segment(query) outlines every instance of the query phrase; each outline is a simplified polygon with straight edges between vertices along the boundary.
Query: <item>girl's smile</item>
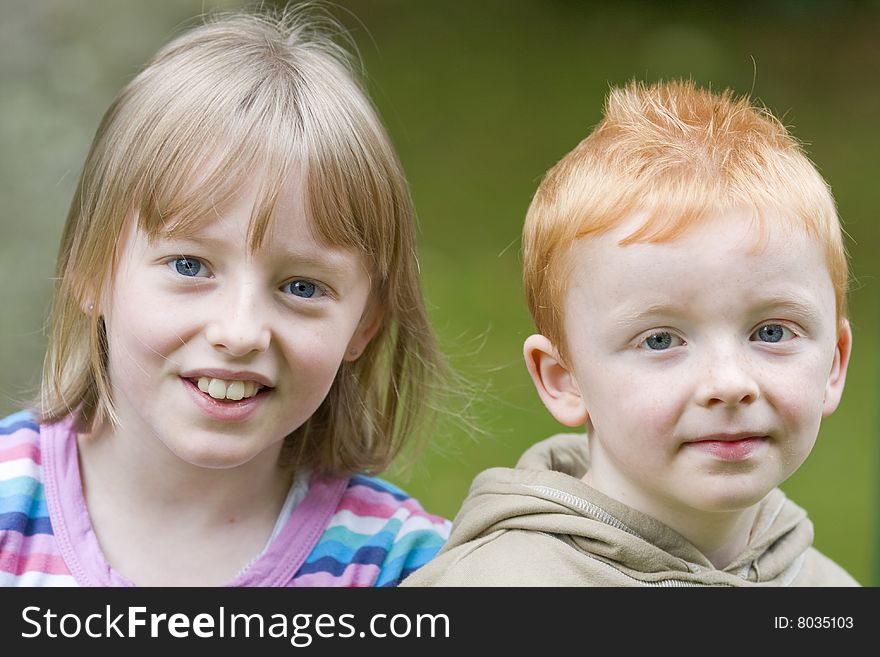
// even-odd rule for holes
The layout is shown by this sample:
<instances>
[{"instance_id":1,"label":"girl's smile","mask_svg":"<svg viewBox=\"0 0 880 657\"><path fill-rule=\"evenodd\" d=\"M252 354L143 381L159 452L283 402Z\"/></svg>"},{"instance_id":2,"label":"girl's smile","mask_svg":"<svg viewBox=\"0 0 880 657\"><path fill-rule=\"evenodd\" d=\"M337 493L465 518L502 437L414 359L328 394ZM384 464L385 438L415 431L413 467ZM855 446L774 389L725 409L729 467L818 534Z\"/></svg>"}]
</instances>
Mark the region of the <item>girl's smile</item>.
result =
<instances>
[{"instance_id":1,"label":"girl's smile","mask_svg":"<svg viewBox=\"0 0 880 657\"><path fill-rule=\"evenodd\" d=\"M203 390L189 379L181 378L182 383L198 408L208 417L212 419L229 422L240 422L248 419L271 394L270 389L263 388L247 397L229 398L220 398ZM215 385L215 391L218 379L212 379Z\"/></svg>"}]
</instances>

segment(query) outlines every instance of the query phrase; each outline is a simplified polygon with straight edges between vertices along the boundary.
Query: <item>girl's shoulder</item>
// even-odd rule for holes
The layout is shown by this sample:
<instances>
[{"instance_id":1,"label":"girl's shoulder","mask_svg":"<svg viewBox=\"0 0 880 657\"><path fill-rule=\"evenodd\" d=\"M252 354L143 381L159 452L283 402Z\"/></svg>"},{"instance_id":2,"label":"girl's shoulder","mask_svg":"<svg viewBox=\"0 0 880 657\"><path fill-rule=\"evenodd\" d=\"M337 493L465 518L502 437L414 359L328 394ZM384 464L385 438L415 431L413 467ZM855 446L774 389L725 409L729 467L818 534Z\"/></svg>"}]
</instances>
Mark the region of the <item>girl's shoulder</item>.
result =
<instances>
[{"instance_id":1,"label":"girl's shoulder","mask_svg":"<svg viewBox=\"0 0 880 657\"><path fill-rule=\"evenodd\" d=\"M35 513L48 522L48 513L37 513L37 509L45 510L45 503L43 491L43 474L40 435L40 427L29 412L23 411L0 419L0 514L7 522L0 522L0 531L9 529L13 514L20 514L23 518L31 516Z\"/></svg>"},{"instance_id":2,"label":"girl's shoulder","mask_svg":"<svg viewBox=\"0 0 880 657\"><path fill-rule=\"evenodd\" d=\"M404 525L424 527L443 535L444 541L448 536L448 531L451 525L450 521L442 517L426 512L419 501L395 485L381 478L364 475L354 475L349 479L347 487L340 501L340 510L348 511L351 516L374 521L384 521Z\"/></svg>"},{"instance_id":3,"label":"girl's shoulder","mask_svg":"<svg viewBox=\"0 0 880 657\"><path fill-rule=\"evenodd\" d=\"M39 431L39 426L32 412L28 410L22 410L0 419L0 435L5 435L19 429L23 429L28 428L34 431Z\"/></svg>"},{"instance_id":4,"label":"girl's shoulder","mask_svg":"<svg viewBox=\"0 0 880 657\"><path fill-rule=\"evenodd\" d=\"M407 576L433 558L448 538L451 522L445 518L426 512L417 500L398 487L380 478L361 475L355 475L350 478L325 531L310 554L302 574L319 565L324 574L334 573L334 583L322 581L322 585L373 586L395 586ZM367 577L360 581L348 581L353 576L357 579ZM346 581L335 581L338 577Z\"/></svg>"},{"instance_id":5,"label":"girl's shoulder","mask_svg":"<svg viewBox=\"0 0 880 657\"><path fill-rule=\"evenodd\" d=\"M17 586L67 586L76 584L60 553L50 518L44 483L43 458L41 451L41 427L30 412L19 412L0 420L0 555L0 587Z\"/></svg>"},{"instance_id":6,"label":"girl's shoulder","mask_svg":"<svg viewBox=\"0 0 880 657\"><path fill-rule=\"evenodd\" d=\"M38 463L40 462L40 428L33 415L28 411L21 411L0 419L0 464L24 459ZM0 470L0 478L3 478L3 470Z\"/></svg>"}]
</instances>

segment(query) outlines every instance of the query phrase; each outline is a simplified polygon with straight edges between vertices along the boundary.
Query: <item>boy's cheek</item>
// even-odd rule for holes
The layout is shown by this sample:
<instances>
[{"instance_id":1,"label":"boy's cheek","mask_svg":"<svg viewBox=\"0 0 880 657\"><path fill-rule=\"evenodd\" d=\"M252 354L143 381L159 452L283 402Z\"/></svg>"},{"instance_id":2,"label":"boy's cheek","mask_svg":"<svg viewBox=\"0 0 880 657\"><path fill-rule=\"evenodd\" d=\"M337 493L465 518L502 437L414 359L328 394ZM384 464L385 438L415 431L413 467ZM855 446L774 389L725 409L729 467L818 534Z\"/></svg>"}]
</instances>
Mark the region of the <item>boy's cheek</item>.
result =
<instances>
[{"instance_id":1,"label":"boy's cheek","mask_svg":"<svg viewBox=\"0 0 880 657\"><path fill-rule=\"evenodd\" d=\"M682 405L674 402L671 396L657 395L648 387L641 387L633 381L633 385L606 389L599 394L586 396L584 401L588 417L587 429L595 428L606 433L623 434L628 442L636 444L640 442L654 442L657 436L674 433L678 422L682 415Z\"/></svg>"}]
</instances>

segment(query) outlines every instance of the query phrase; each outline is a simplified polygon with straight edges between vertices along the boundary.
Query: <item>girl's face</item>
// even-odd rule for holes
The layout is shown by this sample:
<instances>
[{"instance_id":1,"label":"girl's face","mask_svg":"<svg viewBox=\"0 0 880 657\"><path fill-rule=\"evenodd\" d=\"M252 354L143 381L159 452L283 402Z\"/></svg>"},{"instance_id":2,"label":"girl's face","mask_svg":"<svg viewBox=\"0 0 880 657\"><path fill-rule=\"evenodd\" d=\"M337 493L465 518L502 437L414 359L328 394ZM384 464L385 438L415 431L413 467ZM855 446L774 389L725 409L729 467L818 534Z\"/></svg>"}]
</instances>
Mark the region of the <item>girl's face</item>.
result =
<instances>
[{"instance_id":1,"label":"girl's face","mask_svg":"<svg viewBox=\"0 0 880 657\"><path fill-rule=\"evenodd\" d=\"M266 459L276 459L283 439L307 420L323 401L343 360L354 360L363 350L379 325L367 309L371 282L361 253L324 244L314 237L299 184L289 184L276 209L276 217L259 250L249 251L248 227L261 179L253 178L236 199L191 236L171 239L161 236L153 242L131 222L108 301L102 308L109 350L109 374L120 425L117 434L127 440L158 441L181 460L207 469L241 466L262 453Z\"/></svg>"}]
</instances>

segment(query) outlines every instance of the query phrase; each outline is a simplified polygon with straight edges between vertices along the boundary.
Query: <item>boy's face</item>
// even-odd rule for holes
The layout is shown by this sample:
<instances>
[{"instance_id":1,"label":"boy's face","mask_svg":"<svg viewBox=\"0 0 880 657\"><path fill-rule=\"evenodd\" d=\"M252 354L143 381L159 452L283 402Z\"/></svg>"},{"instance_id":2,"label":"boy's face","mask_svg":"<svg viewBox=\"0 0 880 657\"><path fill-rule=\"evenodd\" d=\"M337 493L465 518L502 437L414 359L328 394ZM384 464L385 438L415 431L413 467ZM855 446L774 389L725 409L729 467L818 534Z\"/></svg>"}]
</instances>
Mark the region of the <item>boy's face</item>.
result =
<instances>
[{"instance_id":1,"label":"boy's face","mask_svg":"<svg viewBox=\"0 0 880 657\"><path fill-rule=\"evenodd\" d=\"M526 360L543 400L556 418L568 425L587 424L591 448L591 466L585 480L606 494L665 521L681 514L740 510L755 504L803 463L815 443L821 418L837 408L843 388L851 338L848 325L838 332L834 291L821 247L799 231L788 232L768 216L765 241L747 213L729 213L696 226L671 243L617 244L638 225L639 216L606 235L574 244L572 277L564 308L569 367L560 366L554 347L542 336L532 336L526 343Z\"/></svg>"}]
</instances>

